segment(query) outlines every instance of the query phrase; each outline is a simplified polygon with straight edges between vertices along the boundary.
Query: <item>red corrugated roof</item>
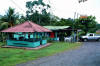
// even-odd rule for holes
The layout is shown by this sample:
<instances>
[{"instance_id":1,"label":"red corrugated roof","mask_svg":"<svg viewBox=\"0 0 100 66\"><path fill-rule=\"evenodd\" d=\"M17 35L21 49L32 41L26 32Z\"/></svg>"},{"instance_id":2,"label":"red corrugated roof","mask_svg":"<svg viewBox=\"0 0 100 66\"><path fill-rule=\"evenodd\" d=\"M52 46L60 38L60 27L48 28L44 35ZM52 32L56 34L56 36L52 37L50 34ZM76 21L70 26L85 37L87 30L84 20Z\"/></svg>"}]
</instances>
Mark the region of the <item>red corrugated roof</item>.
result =
<instances>
[{"instance_id":1,"label":"red corrugated roof","mask_svg":"<svg viewBox=\"0 0 100 66\"><path fill-rule=\"evenodd\" d=\"M27 21L23 23L9 28L1 31L2 32L52 32L52 31L48 29L34 23L29 21Z\"/></svg>"}]
</instances>

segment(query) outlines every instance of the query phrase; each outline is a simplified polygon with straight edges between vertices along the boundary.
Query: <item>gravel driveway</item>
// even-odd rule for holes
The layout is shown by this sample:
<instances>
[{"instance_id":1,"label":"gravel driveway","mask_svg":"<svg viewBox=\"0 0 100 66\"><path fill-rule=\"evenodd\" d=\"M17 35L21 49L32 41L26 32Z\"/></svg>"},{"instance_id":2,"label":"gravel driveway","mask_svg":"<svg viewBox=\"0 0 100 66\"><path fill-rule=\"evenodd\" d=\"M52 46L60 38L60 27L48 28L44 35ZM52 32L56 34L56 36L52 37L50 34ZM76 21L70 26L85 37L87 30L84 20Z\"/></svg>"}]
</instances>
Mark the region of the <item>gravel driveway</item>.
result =
<instances>
[{"instance_id":1,"label":"gravel driveway","mask_svg":"<svg viewBox=\"0 0 100 66\"><path fill-rule=\"evenodd\" d=\"M39 59L34 61L30 61L26 63L15 65L18 66L100 66L100 42L84 42L83 44L79 49L67 51L62 53L57 54L53 56L46 57L42 58Z\"/></svg>"}]
</instances>

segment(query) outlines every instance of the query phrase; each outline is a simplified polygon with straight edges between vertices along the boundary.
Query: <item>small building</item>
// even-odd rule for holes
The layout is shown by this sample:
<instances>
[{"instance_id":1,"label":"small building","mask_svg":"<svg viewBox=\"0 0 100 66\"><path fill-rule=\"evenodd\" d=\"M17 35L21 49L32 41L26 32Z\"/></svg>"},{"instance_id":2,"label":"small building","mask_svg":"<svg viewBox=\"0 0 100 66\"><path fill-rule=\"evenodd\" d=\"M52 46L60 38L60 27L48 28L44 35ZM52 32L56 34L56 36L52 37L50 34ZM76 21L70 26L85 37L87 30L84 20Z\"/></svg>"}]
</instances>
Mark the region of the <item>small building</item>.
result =
<instances>
[{"instance_id":1,"label":"small building","mask_svg":"<svg viewBox=\"0 0 100 66\"><path fill-rule=\"evenodd\" d=\"M71 36L73 31L76 32L78 31L74 29L74 30L69 26L43 26L46 28L53 31L50 33L50 37L54 39L52 40L58 40L59 38L60 41L64 41L64 37L68 37Z\"/></svg>"},{"instance_id":2,"label":"small building","mask_svg":"<svg viewBox=\"0 0 100 66\"><path fill-rule=\"evenodd\" d=\"M7 42L7 46L11 46L24 47L35 47L46 44L47 42L47 32L52 32L52 31L48 29L34 23L29 21L27 21L23 23L9 28L1 31L2 32L6 32L8 35Z\"/></svg>"}]
</instances>

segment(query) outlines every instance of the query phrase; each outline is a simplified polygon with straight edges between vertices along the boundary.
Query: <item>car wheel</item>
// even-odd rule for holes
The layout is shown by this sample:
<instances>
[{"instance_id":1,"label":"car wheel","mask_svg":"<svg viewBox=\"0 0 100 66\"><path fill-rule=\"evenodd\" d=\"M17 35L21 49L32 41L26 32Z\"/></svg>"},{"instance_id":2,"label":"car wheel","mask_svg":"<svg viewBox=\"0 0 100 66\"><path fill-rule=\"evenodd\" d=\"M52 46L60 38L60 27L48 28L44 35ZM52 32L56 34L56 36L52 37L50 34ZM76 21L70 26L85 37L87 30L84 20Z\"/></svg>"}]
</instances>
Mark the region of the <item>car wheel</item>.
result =
<instances>
[{"instance_id":1,"label":"car wheel","mask_svg":"<svg viewBox=\"0 0 100 66\"><path fill-rule=\"evenodd\" d=\"M88 41L86 40L88 39L84 39L84 42Z\"/></svg>"},{"instance_id":2,"label":"car wheel","mask_svg":"<svg viewBox=\"0 0 100 66\"><path fill-rule=\"evenodd\" d=\"M100 38L97 40L100 41Z\"/></svg>"}]
</instances>

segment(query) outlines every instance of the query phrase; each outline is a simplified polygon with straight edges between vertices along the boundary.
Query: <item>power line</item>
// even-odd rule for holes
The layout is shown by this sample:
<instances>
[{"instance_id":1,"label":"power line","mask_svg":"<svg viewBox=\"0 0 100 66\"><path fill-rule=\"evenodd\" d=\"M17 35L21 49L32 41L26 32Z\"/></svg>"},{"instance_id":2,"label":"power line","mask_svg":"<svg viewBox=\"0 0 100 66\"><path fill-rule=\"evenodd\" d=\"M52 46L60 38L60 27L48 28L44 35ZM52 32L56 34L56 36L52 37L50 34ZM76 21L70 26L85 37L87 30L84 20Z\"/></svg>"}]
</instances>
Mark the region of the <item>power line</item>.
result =
<instances>
[{"instance_id":1,"label":"power line","mask_svg":"<svg viewBox=\"0 0 100 66\"><path fill-rule=\"evenodd\" d=\"M19 5L14 2L14 0L9 0L21 10L26 13L27 12L23 10Z\"/></svg>"}]
</instances>

